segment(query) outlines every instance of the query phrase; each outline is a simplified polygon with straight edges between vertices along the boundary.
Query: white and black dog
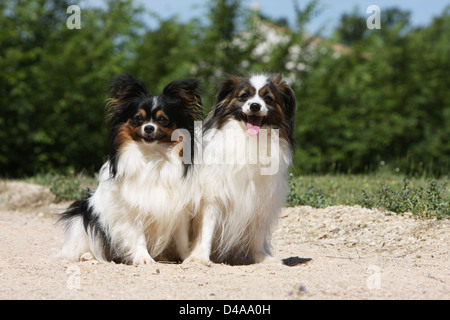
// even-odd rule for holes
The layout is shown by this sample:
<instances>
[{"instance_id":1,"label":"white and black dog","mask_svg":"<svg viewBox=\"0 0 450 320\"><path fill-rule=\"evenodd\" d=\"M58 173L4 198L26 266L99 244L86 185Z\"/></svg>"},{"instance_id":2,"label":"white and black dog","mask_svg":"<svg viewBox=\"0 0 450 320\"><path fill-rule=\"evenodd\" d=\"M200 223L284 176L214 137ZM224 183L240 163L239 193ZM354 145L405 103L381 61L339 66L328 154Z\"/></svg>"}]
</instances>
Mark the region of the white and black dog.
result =
<instances>
[{"instance_id":1,"label":"white and black dog","mask_svg":"<svg viewBox=\"0 0 450 320\"><path fill-rule=\"evenodd\" d=\"M190 207L200 195L195 196L189 176L192 172L192 161L183 162L178 154L181 150L180 145L190 141L182 150L193 155L193 139L173 139L176 130L183 130L187 134L178 136L194 135L194 121L201 119L201 98L197 91L198 81L189 79L173 82L166 86L161 95L150 94L143 84L130 75L125 74L115 78L111 84L108 115L110 147L109 159L100 170L97 189L90 192L85 198L75 202L62 215L59 221L65 226L65 241L58 256L71 260L79 260L87 253L102 261L113 261L134 264L143 264L152 262L166 250L172 242L176 242L178 259L183 260L189 253L188 239L185 230L186 222L195 210Z\"/></svg>"}]
</instances>

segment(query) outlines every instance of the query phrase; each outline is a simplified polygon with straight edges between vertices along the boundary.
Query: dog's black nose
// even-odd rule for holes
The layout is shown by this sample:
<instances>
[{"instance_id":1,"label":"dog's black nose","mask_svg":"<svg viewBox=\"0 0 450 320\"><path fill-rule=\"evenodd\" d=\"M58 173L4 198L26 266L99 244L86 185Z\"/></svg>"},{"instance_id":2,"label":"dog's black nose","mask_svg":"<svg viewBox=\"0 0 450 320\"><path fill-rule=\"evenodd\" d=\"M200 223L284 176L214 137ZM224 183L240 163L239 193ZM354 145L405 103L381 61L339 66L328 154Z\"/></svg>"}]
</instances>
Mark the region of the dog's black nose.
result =
<instances>
[{"instance_id":1,"label":"dog's black nose","mask_svg":"<svg viewBox=\"0 0 450 320\"><path fill-rule=\"evenodd\" d=\"M262 106L258 103L251 103L250 108L251 111L256 112L260 111L261 107Z\"/></svg>"},{"instance_id":2,"label":"dog's black nose","mask_svg":"<svg viewBox=\"0 0 450 320\"><path fill-rule=\"evenodd\" d=\"M154 132L155 130L154 126L152 125L146 125L144 128L145 133L150 134Z\"/></svg>"}]
</instances>

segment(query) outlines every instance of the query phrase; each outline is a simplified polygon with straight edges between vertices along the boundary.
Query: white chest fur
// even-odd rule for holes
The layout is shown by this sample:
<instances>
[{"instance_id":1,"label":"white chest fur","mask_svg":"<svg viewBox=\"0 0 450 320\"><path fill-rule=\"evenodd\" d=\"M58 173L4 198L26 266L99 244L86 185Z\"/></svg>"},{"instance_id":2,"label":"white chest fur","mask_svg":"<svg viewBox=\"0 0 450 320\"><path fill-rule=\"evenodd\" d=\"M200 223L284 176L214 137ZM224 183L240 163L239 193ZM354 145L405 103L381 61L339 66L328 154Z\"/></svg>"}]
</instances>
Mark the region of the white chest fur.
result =
<instances>
[{"instance_id":1,"label":"white chest fur","mask_svg":"<svg viewBox=\"0 0 450 320\"><path fill-rule=\"evenodd\" d=\"M249 136L246 132L243 123L232 120L225 124L220 131L214 130L205 134L204 138L203 161L200 172L200 179L203 184L203 193L206 206L213 206L217 209L216 228L220 228L219 232L215 232L216 252L219 256L226 253L233 247L240 246L244 247L255 239L261 233L266 234L265 239L269 238L270 230L276 221L280 210L285 201L287 186L287 170L291 160L291 153L288 141L279 137L278 130L270 128L262 128L258 136Z\"/></svg>"},{"instance_id":2,"label":"white chest fur","mask_svg":"<svg viewBox=\"0 0 450 320\"><path fill-rule=\"evenodd\" d=\"M105 163L100 171L99 180L99 185L92 199L95 203L94 208L100 210L102 215L115 216L109 218L118 219L123 216L133 219L146 225L155 222L164 225L172 225L185 205L186 199L185 195L186 183L182 178L183 169L180 160L171 156L171 149L164 146L144 146L145 148L136 143L129 143L121 152L117 166L117 173L114 178L110 177L109 162Z\"/></svg>"},{"instance_id":3,"label":"white chest fur","mask_svg":"<svg viewBox=\"0 0 450 320\"><path fill-rule=\"evenodd\" d=\"M206 133L203 138L203 147L202 179L207 179L209 187L217 193L221 187L221 182L235 186L241 196L244 196L240 192L242 188L251 190L258 189L262 190L267 188L274 187L273 183L277 184L277 180L284 179L289 165L291 161L291 154L288 141L280 139L278 129L268 128L262 128L257 136L250 136L246 133L244 124L233 120L228 122L219 130L213 129ZM213 186L220 184L217 188Z\"/></svg>"}]
</instances>

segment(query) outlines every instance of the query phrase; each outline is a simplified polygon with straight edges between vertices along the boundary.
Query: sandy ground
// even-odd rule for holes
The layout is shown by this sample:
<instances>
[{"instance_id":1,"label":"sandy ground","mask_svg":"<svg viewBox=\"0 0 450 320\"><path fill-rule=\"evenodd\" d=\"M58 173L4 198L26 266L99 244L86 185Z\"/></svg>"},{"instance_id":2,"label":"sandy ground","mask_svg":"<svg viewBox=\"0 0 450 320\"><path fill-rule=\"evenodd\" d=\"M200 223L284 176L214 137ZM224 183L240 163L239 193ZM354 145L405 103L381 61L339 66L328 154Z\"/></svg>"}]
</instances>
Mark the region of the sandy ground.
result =
<instances>
[{"instance_id":1,"label":"sandy ground","mask_svg":"<svg viewBox=\"0 0 450 320\"><path fill-rule=\"evenodd\" d=\"M53 258L62 243L62 230L55 226L55 213L64 208L68 203L54 204L52 194L44 187L20 182L4 182L0 183L0 299L450 299L450 264L449 260L450 220L419 220L407 214L397 215L356 207L331 207L324 209L301 207L284 209L272 241L275 255L283 259L286 265L263 265L231 266L217 263L210 267L194 264L181 264L159 263L135 267L126 265L93 261L71 262Z\"/></svg>"}]
</instances>

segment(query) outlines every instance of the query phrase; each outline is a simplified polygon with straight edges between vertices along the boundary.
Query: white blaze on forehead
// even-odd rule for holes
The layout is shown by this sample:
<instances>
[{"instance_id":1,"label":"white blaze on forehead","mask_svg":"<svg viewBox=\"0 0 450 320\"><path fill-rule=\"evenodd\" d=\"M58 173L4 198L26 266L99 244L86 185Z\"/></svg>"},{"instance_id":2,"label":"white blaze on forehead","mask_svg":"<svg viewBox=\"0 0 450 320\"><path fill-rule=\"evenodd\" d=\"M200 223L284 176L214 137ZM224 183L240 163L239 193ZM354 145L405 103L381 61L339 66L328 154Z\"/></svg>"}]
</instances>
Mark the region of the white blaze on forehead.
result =
<instances>
[{"instance_id":1,"label":"white blaze on forehead","mask_svg":"<svg viewBox=\"0 0 450 320\"><path fill-rule=\"evenodd\" d=\"M257 92L268 83L268 79L267 76L263 75L253 75L250 79L250 84L255 88Z\"/></svg>"},{"instance_id":2,"label":"white blaze on forehead","mask_svg":"<svg viewBox=\"0 0 450 320\"><path fill-rule=\"evenodd\" d=\"M158 105L158 96L153 96L153 99L152 110L156 109Z\"/></svg>"},{"instance_id":3,"label":"white blaze on forehead","mask_svg":"<svg viewBox=\"0 0 450 320\"><path fill-rule=\"evenodd\" d=\"M262 116L266 116L268 112L268 109L264 100L260 97L259 92L262 88L268 84L268 77L265 75L260 75L252 75L249 80L251 86L255 89L255 93L243 106L243 111L246 115L247 114L251 112L250 107L253 103L258 103L261 107L260 111L259 111L258 115Z\"/></svg>"}]
</instances>

